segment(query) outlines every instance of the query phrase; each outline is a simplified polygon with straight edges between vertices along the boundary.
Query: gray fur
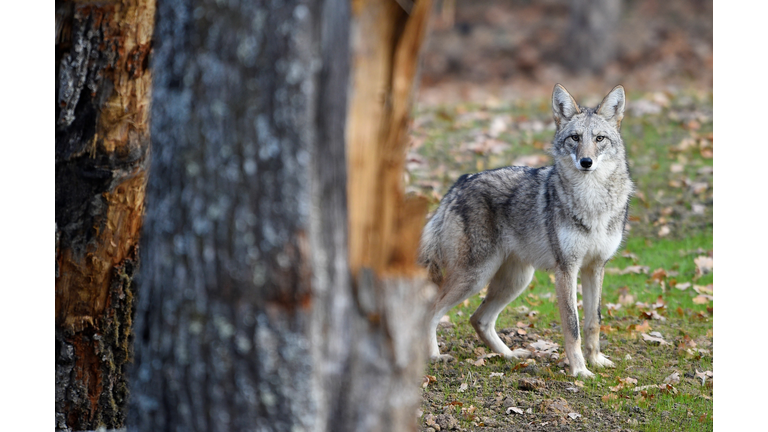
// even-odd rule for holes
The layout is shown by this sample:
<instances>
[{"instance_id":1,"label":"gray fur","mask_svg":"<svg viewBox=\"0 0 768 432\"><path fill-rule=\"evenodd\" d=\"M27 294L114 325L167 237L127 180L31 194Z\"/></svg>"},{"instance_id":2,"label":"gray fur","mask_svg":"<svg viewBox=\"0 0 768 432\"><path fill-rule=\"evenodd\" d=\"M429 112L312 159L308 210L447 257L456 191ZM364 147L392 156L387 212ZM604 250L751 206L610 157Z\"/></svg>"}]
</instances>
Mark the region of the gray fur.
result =
<instances>
[{"instance_id":1,"label":"gray fur","mask_svg":"<svg viewBox=\"0 0 768 432\"><path fill-rule=\"evenodd\" d=\"M576 302L576 274L589 268L589 293L585 294L585 332L588 360L596 366L613 366L599 351L599 308L604 264L617 250L621 242L633 186L629 174L620 128L625 106L624 87L616 86L597 108L580 107L564 87L558 84L553 91L552 108L557 127L552 150L555 165L541 168L508 167L461 176L444 197L432 219L427 223L422 234L419 262L429 270L431 279L442 287L433 308L430 354L433 358L448 358L439 353L435 332L439 320L450 308L479 291L490 281L489 294L470 320L481 338L495 351L509 357L521 357L520 350L512 351L502 343L493 329L498 313L529 284L534 267L554 272L567 354L573 375L593 376L585 365L580 343ZM582 160L589 160L591 166L585 167Z\"/></svg>"}]
</instances>

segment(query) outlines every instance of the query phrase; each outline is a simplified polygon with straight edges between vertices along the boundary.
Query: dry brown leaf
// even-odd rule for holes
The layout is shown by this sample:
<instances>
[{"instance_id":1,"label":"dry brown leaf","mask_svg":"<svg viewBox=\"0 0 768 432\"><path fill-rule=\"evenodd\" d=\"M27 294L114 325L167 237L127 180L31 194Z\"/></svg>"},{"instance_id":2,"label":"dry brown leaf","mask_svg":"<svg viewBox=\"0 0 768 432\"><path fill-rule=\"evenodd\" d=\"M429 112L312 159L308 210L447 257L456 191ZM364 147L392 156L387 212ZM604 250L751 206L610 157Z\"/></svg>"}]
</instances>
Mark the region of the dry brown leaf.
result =
<instances>
[{"instance_id":1,"label":"dry brown leaf","mask_svg":"<svg viewBox=\"0 0 768 432\"><path fill-rule=\"evenodd\" d=\"M643 324L638 324L633 327L635 327L635 331L644 332L648 332L652 329L647 320L642 323Z\"/></svg>"},{"instance_id":2,"label":"dry brown leaf","mask_svg":"<svg viewBox=\"0 0 768 432\"><path fill-rule=\"evenodd\" d=\"M652 274L651 275L651 279L657 282L661 282L667 278L667 272L663 268L659 268L655 270L654 270Z\"/></svg>"},{"instance_id":3,"label":"dry brown leaf","mask_svg":"<svg viewBox=\"0 0 768 432\"><path fill-rule=\"evenodd\" d=\"M423 378L422 387L425 388L429 385L429 384L434 383L437 381L436 376L429 375L425 375Z\"/></svg>"},{"instance_id":4,"label":"dry brown leaf","mask_svg":"<svg viewBox=\"0 0 768 432\"><path fill-rule=\"evenodd\" d=\"M618 379L620 382L626 386L633 386L637 384L637 379L629 377L625 377L627 378L620 378Z\"/></svg>"}]
</instances>

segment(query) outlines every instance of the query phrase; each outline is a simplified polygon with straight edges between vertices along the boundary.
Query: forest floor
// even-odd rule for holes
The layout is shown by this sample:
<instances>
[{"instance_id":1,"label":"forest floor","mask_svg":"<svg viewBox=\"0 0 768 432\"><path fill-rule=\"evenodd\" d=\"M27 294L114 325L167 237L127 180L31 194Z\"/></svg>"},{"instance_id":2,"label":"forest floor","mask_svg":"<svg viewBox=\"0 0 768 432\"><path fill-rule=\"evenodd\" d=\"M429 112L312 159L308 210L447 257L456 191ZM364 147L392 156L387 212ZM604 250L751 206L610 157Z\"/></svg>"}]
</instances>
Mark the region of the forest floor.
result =
<instances>
[{"instance_id":1,"label":"forest floor","mask_svg":"<svg viewBox=\"0 0 768 432\"><path fill-rule=\"evenodd\" d=\"M597 370L595 379L576 379L568 375L552 275L537 271L528 289L502 312L495 329L510 348L529 349L532 357L525 361L511 361L493 355L477 336L468 319L482 301L483 291L450 311L438 331L441 352L453 355L455 362L429 364L424 377L421 430L588 431L696 431L713 430L713 197L712 92L706 90L635 92L628 88L627 110L622 127L631 173L637 189L631 204L627 238L616 255L607 265L603 289L601 339L602 350L617 366L613 369ZM408 192L430 197L433 211L443 194L461 174L510 165L544 166L552 163L548 151L554 130L548 90L538 98L502 100L489 96L481 102L419 103L412 128L412 142L407 164ZM595 106L611 86L596 94L573 93L582 105Z\"/></svg>"}]
</instances>

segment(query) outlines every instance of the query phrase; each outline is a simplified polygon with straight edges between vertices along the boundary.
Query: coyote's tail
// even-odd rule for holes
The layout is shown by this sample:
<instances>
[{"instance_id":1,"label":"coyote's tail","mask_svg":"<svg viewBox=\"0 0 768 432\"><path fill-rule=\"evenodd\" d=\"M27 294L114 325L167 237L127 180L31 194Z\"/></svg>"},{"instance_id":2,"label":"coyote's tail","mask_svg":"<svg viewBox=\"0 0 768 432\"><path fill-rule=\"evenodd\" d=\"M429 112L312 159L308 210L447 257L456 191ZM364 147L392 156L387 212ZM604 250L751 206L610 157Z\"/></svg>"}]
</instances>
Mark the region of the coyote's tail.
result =
<instances>
[{"instance_id":1,"label":"coyote's tail","mask_svg":"<svg viewBox=\"0 0 768 432\"><path fill-rule=\"evenodd\" d=\"M422 235L419 250L418 264L424 267L428 270L430 280L436 284L441 285L443 277L441 252L435 227L436 223L437 215L425 225Z\"/></svg>"}]
</instances>

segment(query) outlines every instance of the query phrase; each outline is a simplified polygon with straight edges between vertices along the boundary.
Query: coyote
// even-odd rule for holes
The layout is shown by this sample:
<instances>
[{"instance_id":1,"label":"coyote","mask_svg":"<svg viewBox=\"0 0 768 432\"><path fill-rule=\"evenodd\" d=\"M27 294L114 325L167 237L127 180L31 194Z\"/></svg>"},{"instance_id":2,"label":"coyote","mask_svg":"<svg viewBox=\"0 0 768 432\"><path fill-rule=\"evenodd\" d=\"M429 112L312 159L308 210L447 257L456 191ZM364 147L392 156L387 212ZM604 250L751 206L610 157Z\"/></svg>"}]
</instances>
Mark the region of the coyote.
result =
<instances>
[{"instance_id":1,"label":"coyote","mask_svg":"<svg viewBox=\"0 0 768 432\"><path fill-rule=\"evenodd\" d=\"M435 213L423 229L419 254L419 264L428 268L431 280L441 287L431 310L430 357L434 360L449 360L452 356L439 353L436 331L440 318L450 309L488 285L487 295L470 320L481 340L494 351L508 358L520 358L530 354L524 349L510 350L495 333L495 322L502 309L518 296L530 282L536 268L554 272L556 291L570 373L574 376L592 377L582 354L577 307L577 274L580 270L583 289L584 331L586 360L596 367L613 367L613 363L600 352L600 300L605 265L621 244L633 188L620 131L625 105L625 92L621 85L614 87L595 109L580 106L562 85L556 84L553 91L552 107L556 128L552 151L554 165L540 168L512 166L461 176L444 197Z\"/></svg>"}]
</instances>

